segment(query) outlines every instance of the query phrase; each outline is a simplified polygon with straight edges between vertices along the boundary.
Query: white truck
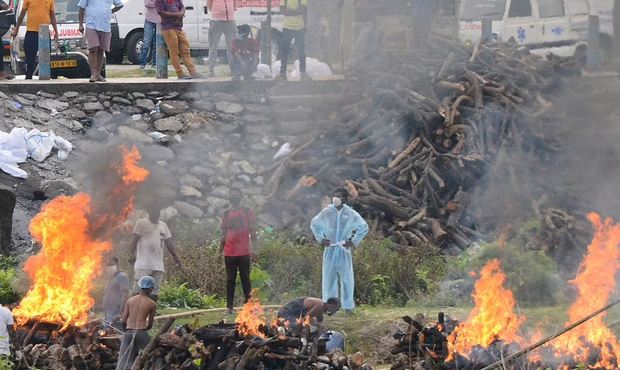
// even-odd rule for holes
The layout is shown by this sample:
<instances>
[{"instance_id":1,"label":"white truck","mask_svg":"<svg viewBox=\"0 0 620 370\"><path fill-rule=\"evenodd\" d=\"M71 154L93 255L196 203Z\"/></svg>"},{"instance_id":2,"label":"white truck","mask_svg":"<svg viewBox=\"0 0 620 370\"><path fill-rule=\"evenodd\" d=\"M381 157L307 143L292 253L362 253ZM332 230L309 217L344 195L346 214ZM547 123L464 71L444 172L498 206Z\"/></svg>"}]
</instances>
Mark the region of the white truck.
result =
<instances>
[{"instance_id":1,"label":"white truck","mask_svg":"<svg viewBox=\"0 0 620 370\"><path fill-rule=\"evenodd\" d=\"M601 47L604 52L611 52L613 32L613 0L462 0L460 5L459 20L459 39L467 45L471 45L481 38L482 18L492 19L492 35L500 41L513 40L519 44L541 53L552 52L559 55L572 55L579 45L584 45L587 38L589 15L598 15L601 33L600 42Z\"/></svg>"},{"instance_id":2,"label":"white truck","mask_svg":"<svg viewBox=\"0 0 620 370\"><path fill-rule=\"evenodd\" d=\"M144 0L123 0L124 6L119 12L115 13L115 20L118 27L118 33L113 39L112 51L108 58L111 62L119 62L125 54L132 64L138 64L142 44L144 20ZM184 30L189 39L192 55L206 54L209 49L208 38L209 26L211 19L211 15L206 5L206 0L184 0L186 11L184 21ZM255 37L260 37L261 22L265 21L267 15L266 0L237 0L238 9L235 15L237 24L247 24L251 26ZM279 49L280 33L282 29L282 15L278 14L279 0L273 0L272 19L272 51L276 56ZM219 50L225 49L225 42L223 36L220 41Z\"/></svg>"}]
</instances>

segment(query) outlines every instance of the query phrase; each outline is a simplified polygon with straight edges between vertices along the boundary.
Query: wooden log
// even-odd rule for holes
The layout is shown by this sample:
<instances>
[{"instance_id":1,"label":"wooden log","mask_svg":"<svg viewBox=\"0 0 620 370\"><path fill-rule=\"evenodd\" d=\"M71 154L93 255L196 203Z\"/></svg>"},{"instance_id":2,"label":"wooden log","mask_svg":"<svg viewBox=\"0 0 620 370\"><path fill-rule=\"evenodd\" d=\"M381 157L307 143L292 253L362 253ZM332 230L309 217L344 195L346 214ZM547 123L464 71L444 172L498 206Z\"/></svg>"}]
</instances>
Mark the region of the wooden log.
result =
<instances>
[{"instance_id":1,"label":"wooden log","mask_svg":"<svg viewBox=\"0 0 620 370\"><path fill-rule=\"evenodd\" d=\"M436 81L444 78L447 76L449 70L457 59L457 55L453 52L451 51L448 55L443 62L441 67L438 72L435 78Z\"/></svg>"},{"instance_id":2,"label":"wooden log","mask_svg":"<svg viewBox=\"0 0 620 370\"><path fill-rule=\"evenodd\" d=\"M388 164L388 169L392 169L396 167L402 160L409 156L410 156L420 143L422 138L418 137L417 137L400 153Z\"/></svg>"},{"instance_id":3,"label":"wooden log","mask_svg":"<svg viewBox=\"0 0 620 370\"><path fill-rule=\"evenodd\" d=\"M358 200L359 202L384 211L391 216L403 220L409 218L409 212L403 208L398 204L388 199L382 198L373 194L368 196L361 196Z\"/></svg>"},{"instance_id":4,"label":"wooden log","mask_svg":"<svg viewBox=\"0 0 620 370\"><path fill-rule=\"evenodd\" d=\"M168 318L162 325L157 333L150 341L140 354L135 360L132 366L132 370L141 370L146 360L152 351L154 350L158 343L160 336L168 331L174 322L176 318Z\"/></svg>"}]
</instances>

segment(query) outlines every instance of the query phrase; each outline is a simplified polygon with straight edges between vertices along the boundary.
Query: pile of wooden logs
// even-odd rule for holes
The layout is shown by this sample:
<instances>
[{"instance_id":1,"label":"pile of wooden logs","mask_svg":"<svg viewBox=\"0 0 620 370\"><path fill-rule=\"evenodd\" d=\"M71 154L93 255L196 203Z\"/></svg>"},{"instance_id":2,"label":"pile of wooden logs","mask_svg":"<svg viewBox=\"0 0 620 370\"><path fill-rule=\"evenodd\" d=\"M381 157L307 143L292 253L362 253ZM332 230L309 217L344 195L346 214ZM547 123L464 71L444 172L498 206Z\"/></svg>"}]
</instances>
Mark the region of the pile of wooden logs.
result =
<instances>
[{"instance_id":1,"label":"pile of wooden logs","mask_svg":"<svg viewBox=\"0 0 620 370\"><path fill-rule=\"evenodd\" d=\"M17 338L23 340L17 345L24 344L22 348L16 351L16 369L52 369L56 370L67 369L115 369L117 363L120 346L120 335L105 330L100 322L95 321L80 327L73 327L61 332L50 332L48 337L37 334L22 338L18 333ZM31 343L23 342L24 338Z\"/></svg>"},{"instance_id":2,"label":"pile of wooden logs","mask_svg":"<svg viewBox=\"0 0 620 370\"><path fill-rule=\"evenodd\" d=\"M326 353L325 348L325 337L314 337L307 329L296 332L282 328L265 328L265 337L244 337L240 335L235 324L218 323L210 325L194 330L187 325L161 335L154 349L146 357L146 361L138 368L145 370L166 368L177 369L208 369L231 370L254 369L318 369L325 370L332 369L367 370L372 368L364 362L364 358L359 352L349 357L339 349Z\"/></svg>"},{"instance_id":3,"label":"pile of wooden logs","mask_svg":"<svg viewBox=\"0 0 620 370\"><path fill-rule=\"evenodd\" d=\"M558 85L561 75L579 70L573 59L545 58L532 55L509 44L476 45L472 50L446 40L436 40L425 50L412 50L401 55L378 53L355 72L365 87L345 94L335 102L332 125L308 139L287 157L262 171L271 175L266 185L273 212L286 212L289 225L302 225L306 230L309 219L320 210L322 201L334 188L346 186L354 205L376 230L390 236L397 245L410 246L437 245L447 253L458 253L475 241L486 238L469 218L466 211L476 188L484 185L484 178L498 156L509 155L511 146L534 145L548 145L529 130L530 122L541 119L553 107L548 95ZM313 186L301 186L311 179Z\"/></svg>"},{"instance_id":4,"label":"pile of wooden logs","mask_svg":"<svg viewBox=\"0 0 620 370\"><path fill-rule=\"evenodd\" d=\"M421 369L434 369L440 367L448 356L448 351L447 338L453 331L458 324L457 321L447 318L440 311L437 321L429 324L425 324L426 320L422 314L416 315L415 319L405 315L403 319L407 326L405 329L399 329L391 335L397 342L391 350L391 354L397 356L392 365L390 370Z\"/></svg>"},{"instance_id":5,"label":"pile of wooden logs","mask_svg":"<svg viewBox=\"0 0 620 370\"><path fill-rule=\"evenodd\" d=\"M244 336L239 333L237 324L218 323L194 329L188 325L170 329L173 320L169 320L161 326L158 333L141 353L133 364L132 370L179 369L208 370L279 369L300 370L304 369L325 370L371 370L361 353L348 356L338 348L327 352L328 334L311 333L308 326L291 329L283 327L264 327L262 336ZM112 329L105 330L99 323L93 322L81 327L73 327L61 332L50 332L51 336L43 336L31 337L32 342L17 350L16 359L18 369L48 369L61 370L112 369L116 368L120 346L121 336L112 334ZM23 341L30 331L29 327L19 339Z\"/></svg>"}]
</instances>

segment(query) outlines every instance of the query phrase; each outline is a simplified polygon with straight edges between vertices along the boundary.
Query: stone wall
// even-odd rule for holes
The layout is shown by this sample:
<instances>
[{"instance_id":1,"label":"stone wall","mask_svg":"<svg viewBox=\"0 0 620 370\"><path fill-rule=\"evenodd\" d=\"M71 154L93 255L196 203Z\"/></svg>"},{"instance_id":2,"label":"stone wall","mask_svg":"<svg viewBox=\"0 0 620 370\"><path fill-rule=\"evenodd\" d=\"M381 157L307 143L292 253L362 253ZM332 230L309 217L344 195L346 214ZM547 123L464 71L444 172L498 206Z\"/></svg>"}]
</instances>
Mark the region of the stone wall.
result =
<instances>
[{"instance_id":1,"label":"stone wall","mask_svg":"<svg viewBox=\"0 0 620 370\"><path fill-rule=\"evenodd\" d=\"M8 132L14 127L38 128L42 131L51 131L69 140L75 148L66 161L59 160L54 153L45 162L39 163L30 160L21 166L30 174L27 180L16 179L0 173L0 183L16 189L17 199L13 236L17 247L24 250L30 246L26 223L38 212L44 198L78 192L88 180L81 164L100 149L123 142L138 145L153 176L138 199L139 203L156 203L165 209L165 216L200 222L217 223L226 206L229 186L240 186L247 195L248 206L258 210L264 205L266 180L259 170L272 164L274 155L283 144L288 142L294 147L300 145L324 125L329 124L330 103L349 82L333 82L286 83L279 85L268 83L244 84L226 83L184 85L190 87L179 93L162 84L142 85L140 89L122 90L119 85L111 85L104 91L99 91L104 85L76 86L75 90L57 94L55 85L34 93L0 93L0 130ZM42 191L46 197L32 195L35 191Z\"/></svg>"}]
</instances>

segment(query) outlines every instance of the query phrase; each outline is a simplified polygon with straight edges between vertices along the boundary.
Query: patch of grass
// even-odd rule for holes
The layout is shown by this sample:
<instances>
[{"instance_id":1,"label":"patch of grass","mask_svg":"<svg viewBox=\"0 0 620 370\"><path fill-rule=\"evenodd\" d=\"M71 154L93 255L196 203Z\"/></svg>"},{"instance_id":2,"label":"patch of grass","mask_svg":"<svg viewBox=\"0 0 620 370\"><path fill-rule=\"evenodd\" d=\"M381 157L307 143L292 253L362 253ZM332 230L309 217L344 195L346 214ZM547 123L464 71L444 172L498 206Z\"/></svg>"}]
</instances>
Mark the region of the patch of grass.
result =
<instances>
[{"instance_id":1,"label":"patch of grass","mask_svg":"<svg viewBox=\"0 0 620 370\"><path fill-rule=\"evenodd\" d=\"M156 74L156 69L145 70L141 69L136 66L135 68L118 70L112 69L108 69L106 72L106 77L109 78L155 78ZM169 69L168 74L169 78L176 78L177 76L174 70Z\"/></svg>"}]
</instances>

